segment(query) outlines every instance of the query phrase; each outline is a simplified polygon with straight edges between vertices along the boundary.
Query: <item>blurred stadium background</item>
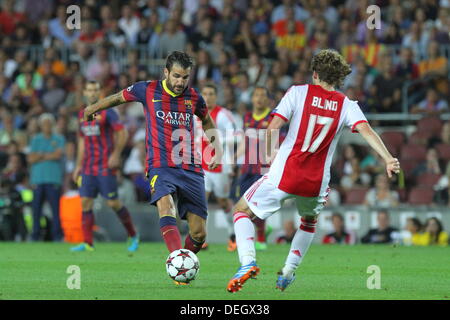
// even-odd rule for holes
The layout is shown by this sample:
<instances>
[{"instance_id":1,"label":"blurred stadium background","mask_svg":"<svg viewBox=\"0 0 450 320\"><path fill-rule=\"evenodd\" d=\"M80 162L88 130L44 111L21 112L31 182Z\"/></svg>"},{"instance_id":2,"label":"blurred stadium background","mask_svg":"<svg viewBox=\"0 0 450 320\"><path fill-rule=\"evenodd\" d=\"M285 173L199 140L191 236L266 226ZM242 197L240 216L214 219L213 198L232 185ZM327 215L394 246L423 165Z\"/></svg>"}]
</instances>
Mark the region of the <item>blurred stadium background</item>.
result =
<instances>
[{"instance_id":1,"label":"blurred stadium background","mask_svg":"<svg viewBox=\"0 0 450 320\"><path fill-rule=\"evenodd\" d=\"M250 95L255 85L266 86L271 94L270 105L274 108L290 85L310 83L309 62L314 53L323 48L334 48L343 54L353 69L341 90L352 99L357 100L371 123L381 135L393 155L400 159L404 171L390 182L383 178L384 167L379 158L365 146L359 136L348 131L342 137L333 165L330 201L320 218L317 242L322 241L322 235L333 231L331 213L342 213L348 232L353 232L357 241L370 229L377 226L377 210L385 208L390 212L390 224L400 230L406 227L408 217L417 216L422 223L433 215L442 222L445 230L450 230L449 190L450 160L449 64L450 52L450 0L390 0L368 1L344 0L286 0L280 1L246 0L132 0L128 1L2 0L0 15L0 162L1 179L0 202L1 240L28 241L31 215L28 154L30 140L38 132L37 117L49 111L58 117L54 131L66 137L64 163L66 176L62 187L61 216L67 241L80 241L79 200L70 179L75 159L77 128L76 107L83 103L82 91L84 79L96 79L102 84L102 97L142 80L161 78L166 55L173 50L187 51L197 61L190 85L198 88L210 80L218 85L218 103L232 111L238 124L242 125L243 114L251 109ZM146 184L143 175L143 138L145 133L142 108L139 104L130 103L116 107L131 136L123 155L123 169L120 175L120 198L129 208L144 240L160 241L157 216L154 208L147 205ZM97 237L107 240L123 240L126 236L119 223L99 199L96 205ZM293 207L287 205L280 214L271 218L268 224L275 229L268 241L273 242L298 223ZM226 220L210 199L209 243L227 241ZM81 7L81 29L69 30L66 26L67 8L71 3ZM373 3L381 8L381 27L372 31L367 28L367 7ZM52 240L47 228L51 222L50 210L46 205L42 239ZM11 192L19 192L21 197L13 198Z\"/></svg>"}]
</instances>

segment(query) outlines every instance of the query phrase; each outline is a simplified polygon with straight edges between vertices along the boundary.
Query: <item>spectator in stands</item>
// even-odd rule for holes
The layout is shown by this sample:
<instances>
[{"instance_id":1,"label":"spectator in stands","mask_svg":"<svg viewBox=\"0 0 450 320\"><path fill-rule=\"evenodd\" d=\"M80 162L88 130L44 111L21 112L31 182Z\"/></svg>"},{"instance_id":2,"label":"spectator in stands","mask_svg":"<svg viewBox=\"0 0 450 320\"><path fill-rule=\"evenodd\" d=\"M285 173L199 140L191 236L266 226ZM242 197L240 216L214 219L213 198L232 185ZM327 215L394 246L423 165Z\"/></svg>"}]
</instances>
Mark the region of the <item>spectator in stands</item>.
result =
<instances>
[{"instance_id":1,"label":"spectator in stands","mask_svg":"<svg viewBox=\"0 0 450 320\"><path fill-rule=\"evenodd\" d=\"M343 217L340 213L333 213L331 217L334 230L334 232L328 234L323 237L322 242L324 244L355 244L356 240L354 233L346 231L345 225Z\"/></svg>"},{"instance_id":2,"label":"spectator in stands","mask_svg":"<svg viewBox=\"0 0 450 320\"><path fill-rule=\"evenodd\" d=\"M398 231L396 228L390 226L390 221L388 212L385 210L378 211L377 220L378 225L377 228L370 229L366 235L361 238L361 242L365 244L374 244L391 243L393 240L391 233Z\"/></svg>"},{"instance_id":3,"label":"spectator in stands","mask_svg":"<svg viewBox=\"0 0 450 320\"><path fill-rule=\"evenodd\" d=\"M437 91L433 88L429 88L426 94L426 98L418 103L417 105L412 108L411 113L423 113L429 115L438 115L444 112L448 112L448 104L445 100L440 98Z\"/></svg>"},{"instance_id":4,"label":"spectator in stands","mask_svg":"<svg viewBox=\"0 0 450 320\"><path fill-rule=\"evenodd\" d=\"M423 226L419 219L418 219L414 217L413 218L409 218L408 217L406 226L407 234L403 239L403 244L408 245L420 245L422 236L423 236Z\"/></svg>"},{"instance_id":5,"label":"spectator in stands","mask_svg":"<svg viewBox=\"0 0 450 320\"><path fill-rule=\"evenodd\" d=\"M65 100L66 92L63 88L59 87L60 82L56 76L51 75L47 78L45 88L41 97L42 102L44 107L46 111L53 114L57 114L59 109Z\"/></svg>"},{"instance_id":6,"label":"spectator in stands","mask_svg":"<svg viewBox=\"0 0 450 320\"><path fill-rule=\"evenodd\" d=\"M42 215L42 210L45 199L48 201L52 210L52 236L54 241L62 241L63 235L60 224L59 213L59 203L61 192L61 187L63 180L64 169L61 161L63 156L65 141L64 137L52 133L55 122L54 117L48 113L44 113L39 118L39 125L41 129L41 133L33 137L30 146L30 152L28 158L31 168L30 182L33 187L33 201L32 205L33 213L33 224L32 241L39 241L40 231L40 219Z\"/></svg>"},{"instance_id":7,"label":"spectator in stands","mask_svg":"<svg viewBox=\"0 0 450 320\"><path fill-rule=\"evenodd\" d=\"M390 189L389 180L385 173L381 173L376 176L375 180L375 184L374 188L372 188L367 192L365 197L364 204L370 207L386 208L395 207L399 204L399 194L395 191Z\"/></svg>"},{"instance_id":8,"label":"spectator in stands","mask_svg":"<svg viewBox=\"0 0 450 320\"><path fill-rule=\"evenodd\" d=\"M386 53L382 53L380 59L377 69L381 72L374 80L373 85L375 88L375 92L376 98L379 104L377 111L381 113L401 112L401 87L402 83L400 79L396 77L393 71L392 57Z\"/></svg>"},{"instance_id":9,"label":"spectator in stands","mask_svg":"<svg viewBox=\"0 0 450 320\"><path fill-rule=\"evenodd\" d=\"M119 20L118 19L118 24L121 29L125 34L127 38L128 45L134 45L136 42L136 36L139 31L140 27L140 23L139 19L133 12L131 6L127 5L123 5L121 9L121 16Z\"/></svg>"},{"instance_id":10,"label":"spectator in stands","mask_svg":"<svg viewBox=\"0 0 450 320\"><path fill-rule=\"evenodd\" d=\"M414 63L413 51L407 47L402 47L400 54L400 60L395 69L395 75L400 78L404 80L413 80L417 78L419 74L418 67L416 63Z\"/></svg>"},{"instance_id":11,"label":"spectator in stands","mask_svg":"<svg viewBox=\"0 0 450 320\"><path fill-rule=\"evenodd\" d=\"M360 162L360 156L357 152L357 146L348 144L344 148L344 160L342 164L342 171L343 175L341 176L340 183L341 187L346 190L358 185L368 185L370 182L370 176L366 173L361 173Z\"/></svg>"},{"instance_id":12,"label":"spectator in stands","mask_svg":"<svg viewBox=\"0 0 450 320\"><path fill-rule=\"evenodd\" d=\"M421 163L413 170L412 175L416 177L424 173L426 173L441 174L443 169L443 164L439 157L438 151L434 148L428 148L426 155L426 160Z\"/></svg>"},{"instance_id":13,"label":"spectator in stands","mask_svg":"<svg viewBox=\"0 0 450 320\"><path fill-rule=\"evenodd\" d=\"M179 27L178 23L174 20L171 19L166 22L164 29L164 33L163 31L160 36L158 58L166 57L171 51L183 51L187 41L187 38L185 34Z\"/></svg>"},{"instance_id":14,"label":"spectator in stands","mask_svg":"<svg viewBox=\"0 0 450 320\"><path fill-rule=\"evenodd\" d=\"M434 217L428 219L425 225L425 233L421 236L418 245L428 246L432 245L447 246L449 243L449 236L447 232L445 232L441 222L438 218Z\"/></svg>"},{"instance_id":15,"label":"spectator in stands","mask_svg":"<svg viewBox=\"0 0 450 320\"><path fill-rule=\"evenodd\" d=\"M295 233L296 233L297 229L293 220L288 220L284 222L282 231L276 235L276 242L277 244L290 243L294 237Z\"/></svg>"},{"instance_id":16,"label":"spectator in stands","mask_svg":"<svg viewBox=\"0 0 450 320\"><path fill-rule=\"evenodd\" d=\"M431 41L428 46L428 52L427 59L419 62L418 66L419 68L419 75L422 77L433 75L438 75L447 76L447 70L448 60L444 56L440 55L440 48L438 42L434 41Z\"/></svg>"}]
</instances>

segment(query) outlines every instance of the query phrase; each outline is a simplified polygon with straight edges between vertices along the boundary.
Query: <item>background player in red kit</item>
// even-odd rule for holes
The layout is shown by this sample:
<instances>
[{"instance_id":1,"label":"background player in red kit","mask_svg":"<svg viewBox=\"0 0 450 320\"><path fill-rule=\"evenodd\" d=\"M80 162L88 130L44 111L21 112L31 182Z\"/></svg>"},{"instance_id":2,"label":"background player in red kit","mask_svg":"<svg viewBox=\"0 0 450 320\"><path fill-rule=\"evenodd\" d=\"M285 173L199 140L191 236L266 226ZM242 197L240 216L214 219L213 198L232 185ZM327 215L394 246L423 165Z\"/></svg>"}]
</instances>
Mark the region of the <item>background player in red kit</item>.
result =
<instances>
[{"instance_id":1,"label":"background player in red kit","mask_svg":"<svg viewBox=\"0 0 450 320\"><path fill-rule=\"evenodd\" d=\"M302 85L292 86L287 92L274 111L274 117L269 126L266 139L270 157L274 156L270 152L271 131L282 127L286 122L290 122L288 134L275 156L268 173L261 178L247 191L234 208L234 224L241 267L229 282L227 288L229 292L237 292L248 279L256 277L260 270L256 263L256 255L254 243L255 231L251 220L256 217L266 219L280 209L284 200L292 198L296 201L298 211L301 216L301 224L294 237L285 265L279 272L276 287L283 291L295 280L295 271L305 255L313 239L318 215L326 202L332 157L340 135L344 126L351 128L352 132L359 132L368 143L385 161L386 171L389 177L400 170L399 161L391 155L378 135L370 126L356 101L351 100L335 89L341 85L344 79L351 71L350 67L339 53L333 50L322 50L313 57L311 65L313 81L313 85Z\"/></svg>"},{"instance_id":2,"label":"background player in red kit","mask_svg":"<svg viewBox=\"0 0 450 320\"><path fill-rule=\"evenodd\" d=\"M174 51L168 56L164 71L165 79L157 81L141 81L86 108L84 112L84 119L91 119L97 113L105 109L130 101L137 101L143 103L146 122L146 171L150 181L151 191L151 204L157 206L160 219L160 230L169 252L182 248L181 237L176 224L176 208L181 219L187 219L189 227L189 233L186 238L184 247L196 253L200 250L205 239L206 233L206 220L207 214L204 181L200 155L195 155L193 126L194 114L202 120L203 129L210 133L215 128L214 123L209 114L204 100L196 90L188 87L188 83L193 64L192 58L184 52ZM211 135L207 137L213 142L216 152L209 165L210 169L214 169L220 160L222 152L219 141Z\"/></svg>"},{"instance_id":3,"label":"background player in red kit","mask_svg":"<svg viewBox=\"0 0 450 320\"><path fill-rule=\"evenodd\" d=\"M212 192L214 194L220 207L230 219L230 226L229 235L235 234L232 225L232 203L229 198L230 192L230 182L231 165L226 162L217 166L217 168L210 170L208 166L209 161L208 156L213 156L207 152L203 152L209 146L209 141L204 134L200 119L196 117L196 130L199 130L196 136L197 146L202 150L202 165L205 175L205 189L207 202ZM234 140L235 125L232 113L227 109L217 105L217 88L213 83L209 83L202 87L201 93L208 108L209 113L215 124L222 136L222 142L226 145L225 150L227 151L234 146ZM202 247L206 248L206 241Z\"/></svg>"},{"instance_id":4,"label":"background player in red kit","mask_svg":"<svg viewBox=\"0 0 450 320\"><path fill-rule=\"evenodd\" d=\"M84 243L72 248L71 251L93 251L93 228L94 224L93 203L99 192L106 200L107 205L113 209L126 229L131 242L128 248L129 252L138 250L139 239L129 213L127 209L118 198L116 171L120 164L120 155L127 141L127 133L117 114L114 110L105 110L99 113L94 121L87 122L83 120L83 110L79 111L79 129L78 150L76 167L73 173L73 179L78 185L82 203L82 224ZM88 81L85 85L83 95L89 104L95 104L100 98L100 84L95 81Z\"/></svg>"}]
</instances>

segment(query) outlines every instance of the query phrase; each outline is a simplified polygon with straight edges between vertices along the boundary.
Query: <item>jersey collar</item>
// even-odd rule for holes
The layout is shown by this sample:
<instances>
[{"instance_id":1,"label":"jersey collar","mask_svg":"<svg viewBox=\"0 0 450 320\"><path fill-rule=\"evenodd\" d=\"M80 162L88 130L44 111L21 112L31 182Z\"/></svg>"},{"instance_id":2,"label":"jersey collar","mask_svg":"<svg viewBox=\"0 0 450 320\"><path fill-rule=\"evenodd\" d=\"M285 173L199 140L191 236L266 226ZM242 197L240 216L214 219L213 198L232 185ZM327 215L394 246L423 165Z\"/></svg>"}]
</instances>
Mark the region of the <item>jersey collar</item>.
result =
<instances>
[{"instance_id":1,"label":"jersey collar","mask_svg":"<svg viewBox=\"0 0 450 320\"><path fill-rule=\"evenodd\" d=\"M182 94L178 94L178 95L171 91L168 87L166 83L166 79L164 79L163 81L162 79L162 84L163 88L170 96L175 97L179 96Z\"/></svg>"},{"instance_id":2,"label":"jersey collar","mask_svg":"<svg viewBox=\"0 0 450 320\"><path fill-rule=\"evenodd\" d=\"M253 111L252 116L255 121L259 121L266 117L271 111L271 109L270 108L266 108L266 110L262 113L260 115L256 115Z\"/></svg>"}]
</instances>

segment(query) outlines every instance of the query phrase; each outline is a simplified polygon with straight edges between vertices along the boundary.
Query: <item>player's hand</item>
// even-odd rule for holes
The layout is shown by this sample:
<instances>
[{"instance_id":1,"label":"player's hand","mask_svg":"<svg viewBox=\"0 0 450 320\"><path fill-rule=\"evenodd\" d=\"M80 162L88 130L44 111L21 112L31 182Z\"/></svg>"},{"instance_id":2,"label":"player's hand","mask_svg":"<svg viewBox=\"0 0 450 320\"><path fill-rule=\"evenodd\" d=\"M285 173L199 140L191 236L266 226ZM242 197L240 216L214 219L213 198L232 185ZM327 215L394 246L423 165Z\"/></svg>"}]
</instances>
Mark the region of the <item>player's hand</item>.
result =
<instances>
[{"instance_id":1,"label":"player's hand","mask_svg":"<svg viewBox=\"0 0 450 320\"><path fill-rule=\"evenodd\" d=\"M111 169L115 169L119 167L120 163L120 156L114 153L109 157L108 162L108 167Z\"/></svg>"},{"instance_id":2,"label":"player's hand","mask_svg":"<svg viewBox=\"0 0 450 320\"><path fill-rule=\"evenodd\" d=\"M80 167L76 167L73 172L72 175L72 179L75 184L79 183L78 182L78 178L80 174L81 170L81 168Z\"/></svg>"},{"instance_id":3,"label":"player's hand","mask_svg":"<svg viewBox=\"0 0 450 320\"><path fill-rule=\"evenodd\" d=\"M393 177L392 176L392 173L398 174L400 171L400 164L397 158L392 158L386 161L386 171L389 178Z\"/></svg>"},{"instance_id":4,"label":"player's hand","mask_svg":"<svg viewBox=\"0 0 450 320\"><path fill-rule=\"evenodd\" d=\"M84 113L83 117L84 121L93 121L95 118L96 112L95 108L91 105L92 106L88 106L84 109Z\"/></svg>"}]
</instances>

